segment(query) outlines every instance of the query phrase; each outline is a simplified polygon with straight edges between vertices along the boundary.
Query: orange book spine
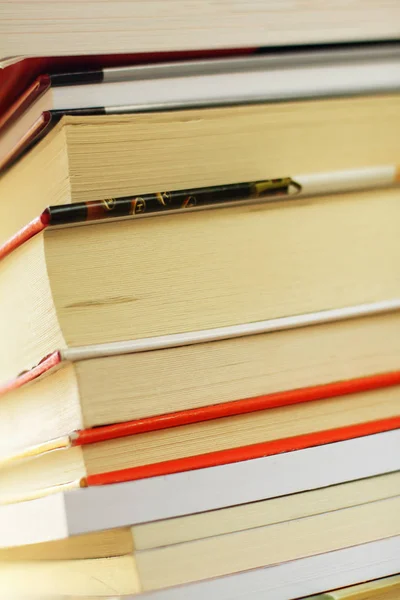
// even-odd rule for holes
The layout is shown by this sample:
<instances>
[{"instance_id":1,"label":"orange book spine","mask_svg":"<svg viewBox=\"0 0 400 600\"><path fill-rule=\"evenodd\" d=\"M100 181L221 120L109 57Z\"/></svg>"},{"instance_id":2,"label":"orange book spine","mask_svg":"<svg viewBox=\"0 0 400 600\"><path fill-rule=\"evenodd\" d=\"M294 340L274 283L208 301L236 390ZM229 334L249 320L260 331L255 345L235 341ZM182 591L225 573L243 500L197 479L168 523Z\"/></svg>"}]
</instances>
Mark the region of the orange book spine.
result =
<instances>
[{"instance_id":1,"label":"orange book spine","mask_svg":"<svg viewBox=\"0 0 400 600\"><path fill-rule=\"evenodd\" d=\"M39 377L62 363L62 359L60 353L57 351L43 358L38 365L28 370L23 372L16 378L4 384L0 385L0 396L5 393L17 389Z\"/></svg>"},{"instance_id":2,"label":"orange book spine","mask_svg":"<svg viewBox=\"0 0 400 600\"><path fill-rule=\"evenodd\" d=\"M90 475L82 482L83 485L94 486L118 483L188 471L249 460L303 449L370 435L400 428L400 416L395 417L308 434L236 448L172 460L110 472Z\"/></svg>"},{"instance_id":3,"label":"orange book spine","mask_svg":"<svg viewBox=\"0 0 400 600\"><path fill-rule=\"evenodd\" d=\"M49 223L49 216L45 213L41 213L43 214L33 220L11 237L4 244L0 246L0 260L4 259L8 255L27 241L45 229Z\"/></svg>"},{"instance_id":4,"label":"orange book spine","mask_svg":"<svg viewBox=\"0 0 400 600\"><path fill-rule=\"evenodd\" d=\"M400 385L400 371L382 373L353 379L274 393L245 399L155 416L149 417L128 422L82 430L75 433L72 440L73 445L84 445L132 435L210 420L301 403L328 399L334 397L354 394L392 386Z\"/></svg>"}]
</instances>

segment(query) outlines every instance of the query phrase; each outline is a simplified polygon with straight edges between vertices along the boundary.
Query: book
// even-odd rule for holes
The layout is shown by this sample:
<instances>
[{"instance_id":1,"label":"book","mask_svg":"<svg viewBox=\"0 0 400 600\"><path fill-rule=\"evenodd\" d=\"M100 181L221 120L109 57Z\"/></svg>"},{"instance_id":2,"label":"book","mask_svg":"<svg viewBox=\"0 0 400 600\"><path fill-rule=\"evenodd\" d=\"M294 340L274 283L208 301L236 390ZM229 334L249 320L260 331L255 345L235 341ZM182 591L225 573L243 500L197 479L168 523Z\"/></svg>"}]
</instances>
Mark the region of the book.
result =
<instances>
[{"instance_id":1,"label":"book","mask_svg":"<svg viewBox=\"0 0 400 600\"><path fill-rule=\"evenodd\" d=\"M304 5L276 5L270 2L257 2L250 5L243 0L230 0L222 6L213 3L204 5L203 0L197 0L189 5L183 5L179 2L159 2L151 6L144 2L114 6L100 2L73 3L69 10L61 9L57 2L47 2L45 7L39 2L33 2L30 11L25 11L22 3L17 3L10 8L7 3L0 4L0 17L2 22L0 52L0 57L46 56L135 52L150 52L193 49L243 47L349 42L398 39L398 5L394 0L389 1L382 7L355 2L350 6L331 7L327 8L314 1Z\"/></svg>"},{"instance_id":2,"label":"book","mask_svg":"<svg viewBox=\"0 0 400 600\"><path fill-rule=\"evenodd\" d=\"M399 471L389 474L353 481L324 488L246 504L169 519L135 525L129 528L114 529L68 537L62 540L5 548L0 550L0 561L43 560L71 560L123 555L135 551L147 550L250 529L317 515L391 498L398 495L400 476Z\"/></svg>"},{"instance_id":3,"label":"book","mask_svg":"<svg viewBox=\"0 0 400 600\"><path fill-rule=\"evenodd\" d=\"M393 133L399 116L399 99L397 95L269 103L264 105L120 115L108 115L89 117L64 117L45 139L3 175L0 182L0 194L9 201L0 205L0 245L37 216L48 206L166 191L288 177L298 174L310 174L397 164L400 143ZM348 142L343 149L342 141L345 136ZM375 142L373 146L368 145L372 136ZM307 138L307 153L303 148Z\"/></svg>"},{"instance_id":4,"label":"book","mask_svg":"<svg viewBox=\"0 0 400 600\"><path fill-rule=\"evenodd\" d=\"M338 600L344 599L365 600L395 600L399 597L400 583L400 576L394 575L395 576L359 584L354 586L337 590L316 596L312 596L308 600Z\"/></svg>"},{"instance_id":5,"label":"book","mask_svg":"<svg viewBox=\"0 0 400 600\"><path fill-rule=\"evenodd\" d=\"M374 48L333 49L330 53L325 50L259 53L246 56L214 58L153 64L107 68L49 75L41 74L0 118L0 169L5 168L23 152L44 136L65 114L80 115L111 114L199 106L218 105L306 98L396 91L400 50L397 44Z\"/></svg>"},{"instance_id":6,"label":"book","mask_svg":"<svg viewBox=\"0 0 400 600\"><path fill-rule=\"evenodd\" d=\"M89 559L82 561L52 561L49 565L48 561L39 561L32 564L26 561L13 563L13 562L0 564L0 592L9 597L26 597L34 589L34 598L53 597L62 594L62 597L69 596L94 596L98 595L108 597L112 594L136 594L141 592L133 557L128 555L119 557L109 558Z\"/></svg>"},{"instance_id":7,"label":"book","mask_svg":"<svg viewBox=\"0 0 400 600\"><path fill-rule=\"evenodd\" d=\"M134 552L133 537L133 527L124 527L126 528L113 529L101 531L74 536L59 540L19 546L0 548L0 563L5 562L27 561L31 562L35 561L72 560L84 560L92 558L107 558L127 555Z\"/></svg>"},{"instance_id":8,"label":"book","mask_svg":"<svg viewBox=\"0 0 400 600\"><path fill-rule=\"evenodd\" d=\"M147 594L150 600L202 600L205 596L211 600L236 600L249 596L255 600L263 600L267 595L277 600L290 600L299 595L315 594L325 590L353 584L373 578L391 576L399 571L399 557L397 547L399 536L302 559L259 569L255 569L239 573L149 593Z\"/></svg>"},{"instance_id":9,"label":"book","mask_svg":"<svg viewBox=\"0 0 400 600\"><path fill-rule=\"evenodd\" d=\"M321 514L227 534L223 534L146 550L135 550L133 554L103 559L4 562L0 564L0 589L5 593L13 586L14 592L25 593L32 587L38 592L44 594L59 593L68 594L79 588L82 593L96 593L99 578L102 585L105 577L114 576L115 593L139 593L202 580L324 553L399 535L400 527L399 513L400 496ZM95 588L86 587L91 578L95 580ZM80 577L75 577L76 572L80 573Z\"/></svg>"},{"instance_id":10,"label":"book","mask_svg":"<svg viewBox=\"0 0 400 600\"><path fill-rule=\"evenodd\" d=\"M256 600L264 600L266 594L272 595L277 600L290 600L300 593L303 596L310 593L315 594L325 589L348 585L355 589L388 583L392 589L396 589L396 575L388 577L399 570L399 536L390 538L284 563L268 567L261 568L161 590L147 593L148 600L202 600L205 596L211 600L238 600L249 594ZM374 577L385 577L385 580L378 581L365 584L353 585ZM131 600L134 596L124 596L119 600ZM101 589L101 593L107 593L107 579L104 583L106 588ZM73 600L76 596L68 596L69 600ZM117 599L113 594L112 599ZM95 597L90 595L91 600Z\"/></svg>"},{"instance_id":11,"label":"book","mask_svg":"<svg viewBox=\"0 0 400 600\"><path fill-rule=\"evenodd\" d=\"M59 488L58 492L35 500L2 506L0 511L1 541L2 546L13 546L59 540L81 534L151 522L282 496L397 471L400 467L398 452L399 429L382 433L252 460L244 460L236 463L109 485L94 486L83 489L65 489Z\"/></svg>"}]
</instances>

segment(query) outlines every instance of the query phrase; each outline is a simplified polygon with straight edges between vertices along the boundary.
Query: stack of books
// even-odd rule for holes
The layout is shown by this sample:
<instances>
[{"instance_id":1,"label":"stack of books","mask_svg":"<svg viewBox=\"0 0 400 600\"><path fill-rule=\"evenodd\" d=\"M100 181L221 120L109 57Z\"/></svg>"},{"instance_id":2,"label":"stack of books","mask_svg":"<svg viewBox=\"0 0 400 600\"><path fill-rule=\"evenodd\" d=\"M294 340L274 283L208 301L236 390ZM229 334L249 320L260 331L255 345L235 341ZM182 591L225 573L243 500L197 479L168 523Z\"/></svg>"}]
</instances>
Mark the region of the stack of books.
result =
<instances>
[{"instance_id":1,"label":"stack of books","mask_svg":"<svg viewBox=\"0 0 400 600\"><path fill-rule=\"evenodd\" d=\"M289 600L400 573L400 336L399 217L400 97L398 93L400 45L384 44L376 46L247 54L109 67L58 74L40 73L3 113L0 122L0 501L0 591L3 597L116 596L142 594L153 600L267 598ZM397 579L390 580L388 598L395 598Z\"/></svg>"}]
</instances>

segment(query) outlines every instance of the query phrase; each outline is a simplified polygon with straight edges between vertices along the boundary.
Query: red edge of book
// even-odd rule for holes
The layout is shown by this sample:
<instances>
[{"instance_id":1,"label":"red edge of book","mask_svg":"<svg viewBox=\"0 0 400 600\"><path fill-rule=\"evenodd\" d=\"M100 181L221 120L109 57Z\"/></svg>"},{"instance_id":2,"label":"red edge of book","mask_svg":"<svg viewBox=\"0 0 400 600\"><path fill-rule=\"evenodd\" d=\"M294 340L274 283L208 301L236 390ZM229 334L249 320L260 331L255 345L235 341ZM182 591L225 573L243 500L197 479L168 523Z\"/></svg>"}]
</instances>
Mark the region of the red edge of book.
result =
<instances>
[{"instance_id":1,"label":"red edge of book","mask_svg":"<svg viewBox=\"0 0 400 600\"><path fill-rule=\"evenodd\" d=\"M26 132L23 135L8 153L0 158L0 172L4 171L13 165L13 163L27 151L28 151L32 144L40 139L46 134L53 124L52 117L52 113L49 111L44 111L40 116Z\"/></svg>"},{"instance_id":2,"label":"red edge of book","mask_svg":"<svg viewBox=\"0 0 400 600\"><path fill-rule=\"evenodd\" d=\"M308 448L375 434L400 428L400 416L386 419L318 432L236 448L198 455L115 471L87 476L84 483L88 486L97 486L118 483L188 471L245 461L249 460Z\"/></svg>"},{"instance_id":3,"label":"red edge of book","mask_svg":"<svg viewBox=\"0 0 400 600\"><path fill-rule=\"evenodd\" d=\"M7 128L12 124L41 96L50 88L51 80L48 74L44 74L39 76L15 101L0 117L0 131Z\"/></svg>"},{"instance_id":4,"label":"red edge of book","mask_svg":"<svg viewBox=\"0 0 400 600\"><path fill-rule=\"evenodd\" d=\"M17 389L39 377L61 363L62 359L60 353L56 351L43 358L36 366L22 373L16 378L4 384L0 385L0 396L10 391Z\"/></svg>"},{"instance_id":5,"label":"red edge of book","mask_svg":"<svg viewBox=\"0 0 400 600\"><path fill-rule=\"evenodd\" d=\"M400 371L396 371L361 377L354 379L285 391L208 406L145 418L118 424L86 429L76 432L72 444L79 446L142 433L242 414L307 402L328 399L334 397L359 393L392 386L400 385Z\"/></svg>"},{"instance_id":6,"label":"red edge of book","mask_svg":"<svg viewBox=\"0 0 400 600\"><path fill-rule=\"evenodd\" d=\"M4 259L8 255L37 234L44 230L49 225L49 216L47 212L43 212L40 216L34 219L10 238L2 245L0 247L0 260ZM1 387L0 392L1 394Z\"/></svg>"}]
</instances>

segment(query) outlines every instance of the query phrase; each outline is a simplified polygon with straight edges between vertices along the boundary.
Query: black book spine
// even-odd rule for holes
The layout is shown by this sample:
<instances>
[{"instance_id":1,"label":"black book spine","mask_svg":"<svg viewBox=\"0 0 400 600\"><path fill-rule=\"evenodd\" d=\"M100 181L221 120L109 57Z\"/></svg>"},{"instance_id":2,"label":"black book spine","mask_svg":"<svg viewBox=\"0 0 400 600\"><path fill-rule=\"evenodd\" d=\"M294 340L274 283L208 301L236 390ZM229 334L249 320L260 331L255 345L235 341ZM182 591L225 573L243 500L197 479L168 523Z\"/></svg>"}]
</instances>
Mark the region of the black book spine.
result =
<instances>
[{"instance_id":1,"label":"black book spine","mask_svg":"<svg viewBox=\"0 0 400 600\"><path fill-rule=\"evenodd\" d=\"M50 75L51 86L56 87L99 83L103 82L104 78L104 73L102 69L98 70L84 71L77 72L67 73L54 74Z\"/></svg>"},{"instance_id":2,"label":"black book spine","mask_svg":"<svg viewBox=\"0 0 400 600\"><path fill-rule=\"evenodd\" d=\"M121 217L136 216L152 213L159 213L176 210L189 209L206 206L211 208L246 200L264 199L279 200L284 196L295 195L301 191L301 186L289 177L279 179L267 180L173 191L161 192L132 196L52 206L45 210L50 225L61 225Z\"/></svg>"}]
</instances>

